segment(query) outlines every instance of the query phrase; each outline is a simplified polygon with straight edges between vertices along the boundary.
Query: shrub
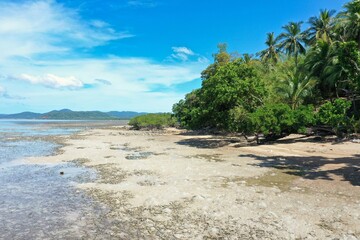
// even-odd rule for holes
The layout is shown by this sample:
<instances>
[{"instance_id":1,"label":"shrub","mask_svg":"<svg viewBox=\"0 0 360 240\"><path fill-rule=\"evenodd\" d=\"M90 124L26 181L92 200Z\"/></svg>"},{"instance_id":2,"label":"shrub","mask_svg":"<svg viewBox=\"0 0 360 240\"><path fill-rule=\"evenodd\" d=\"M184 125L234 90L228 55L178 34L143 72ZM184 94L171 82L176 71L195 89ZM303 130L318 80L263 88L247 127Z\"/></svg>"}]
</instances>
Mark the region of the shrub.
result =
<instances>
[{"instance_id":1,"label":"shrub","mask_svg":"<svg viewBox=\"0 0 360 240\"><path fill-rule=\"evenodd\" d=\"M274 137L279 137L293 133L304 133L307 127L308 127L315 122L314 116L313 112L314 110L312 106L305 106L298 108L300 109L292 110L287 104L268 104L258 108L254 113L250 114L250 121L251 131L254 133L261 133L267 136Z\"/></svg>"},{"instance_id":2,"label":"shrub","mask_svg":"<svg viewBox=\"0 0 360 240\"><path fill-rule=\"evenodd\" d=\"M315 111L313 106L312 105L308 105L306 106L300 106L297 110L293 110L294 118L294 123L292 127L292 133L301 133L303 134L307 132L308 131L306 131L308 127L312 127L315 123L316 122L315 115Z\"/></svg>"},{"instance_id":3,"label":"shrub","mask_svg":"<svg viewBox=\"0 0 360 240\"><path fill-rule=\"evenodd\" d=\"M280 136L286 133L290 132L290 130L293 125L295 120L291 109L288 105L284 104L269 104L258 108L255 112L250 115L250 118L252 129L255 133L262 133L265 135L273 135Z\"/></svg>"},{"instance_id":4,"label":"shrub","mask_svg":"<svg viewBox=\"0 0 360 240\"><path fill-rule=\"evenodd\" d=\"M350 132L353 125L353 118L349 117L348 112L351 106L351 102L343 99L338 98L333 102L327 102L321 106L317 114L317 118L318 124L328 126L332 128L334 132L337 136L343 136L344 133Z\"/></svg>"},{"instance_id":5,"label":"shrub","mask_svg":"<svg viewBox=\"0 0 360 240\"><path fill-rule=\"evenodd\" d=\"M135 117L130 120L129 123L134 129L140 129L144 128L151 129L161 129L165 127L172 127L176 125L176 121L174 117L169 113L158 113L154 114L148 114Z\"/></svg>"}]
</instances>

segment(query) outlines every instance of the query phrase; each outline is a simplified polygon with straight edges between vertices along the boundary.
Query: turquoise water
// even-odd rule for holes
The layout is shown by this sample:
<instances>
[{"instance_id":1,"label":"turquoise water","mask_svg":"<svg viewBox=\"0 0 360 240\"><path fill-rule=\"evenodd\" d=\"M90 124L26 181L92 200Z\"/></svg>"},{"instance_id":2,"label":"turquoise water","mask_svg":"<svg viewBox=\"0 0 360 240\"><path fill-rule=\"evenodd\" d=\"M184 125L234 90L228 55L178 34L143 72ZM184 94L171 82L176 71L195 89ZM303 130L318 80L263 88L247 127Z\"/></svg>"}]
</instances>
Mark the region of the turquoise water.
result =
<instances>
[{"instance_id":1,"label":"turquoise water","mask_svg":"<svg viewBox=\"0 0 360 240\"><path fill-rule=\"evenodd\" d=\"M46 137L56 135L67 135L87 127L87 123L43 121L8 121L0 120L0 239L88 239L96 232L102 232L101 227L105 228L104 224L99 221L101 213L105 210L86 195L74 187L76 183L93 181L96 177L95 172L72 163L38 165L26 164L21 160L25 157L50 155L59 147L56 143L48 142ZM66 173L62 176L60 172Z\"/></svg>"}]
</instances>

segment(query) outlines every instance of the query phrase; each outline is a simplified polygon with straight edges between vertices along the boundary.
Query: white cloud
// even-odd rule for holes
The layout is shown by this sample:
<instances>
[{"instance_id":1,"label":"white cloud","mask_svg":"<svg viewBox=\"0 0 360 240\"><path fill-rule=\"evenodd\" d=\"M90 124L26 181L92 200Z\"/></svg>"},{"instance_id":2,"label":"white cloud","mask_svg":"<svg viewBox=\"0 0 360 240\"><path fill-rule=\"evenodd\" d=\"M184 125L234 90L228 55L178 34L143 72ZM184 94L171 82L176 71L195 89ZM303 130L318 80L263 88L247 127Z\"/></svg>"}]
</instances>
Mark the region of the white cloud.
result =
<instances>
[{"instance_id":1,"label":"white cloud","mask_svg":"<svg viewBox=\"0 0 360 240\"><path fill-rule=\"evenodd\" d=\"M194 53L191 49L184 47L173 47L172 50L176 53L182 53L188 55L194 55Z\"/></svg>"},{"instance_id":2,"label":"white cloud","mask_svg":"<svg viewBox=\"0 0 360 240\"><path fill-rule=\"evenodd\" d=\"M93 109L110 110L165 111L171 111L172 104L184 97L182 93L173 92L173 86L198 79L206 65L197 61L160 63L144 58L130 58L110 57L106 59L84 59L41 61L33 60L27 62L20 62L15 59L10 60L1 68L5 76L14 76L18 78L3 77L0 81L5 88L11 93L15 93L26 98L23 102L28 106L37 106L31 110L40 112L58 108L69 108L81 110L89 110ZM110 81L111 85L100 85L99 79ZM163 86L161 92L155 92L158 86ZM77 91L61 91L65 89L69 89ZM44 74L45 71L52 74ZM0 112L4 107L0 106ZM88 88L85 86L95 86ZM26 108L21 110L30 110Z\"/></svg>"},{"instance_id":3,"label":"white cloud","mask_svg":"<svg viewBox=\"0 0 360 240\"><path fill-rule=\"evenodd\" d=\"M9 2L0 2L0 60L13 56L30 57L35 54L69 51L74 48L83 47L87 48L105 44L110 41L129 37L133 36L131 34L118 32L112 28L107 23L98 20L88 21L83 21L76 11L66 8L55 1L48 0L37 0L39 1Z\"/></svg>"},{"instance_id":4,"label":"white cloud","mask_svg":"<svg viewBox=\"0 0 360 240\"><path fill-rule=\"evenodd\" d=\"M175 52L170 56L174 59L177 59L182 61L186 61L189 60L189 56L194 56L195 54L192 50L186 47L172 47L173 52Z\"/></svg>"},{"instance_id":5,"label":"white cloud","mask_svg":"<svg viewBox=\"0 0 360 240\"><path fill-rule=\"evenodd\" d=\"M13 94L23 97L16 103L29 107L21 110L31 110L42 112L58 108L70 108L81 110L115 110L160 111L170 111L172 104L184 96L171 90L173 86L194 80L200 77L201 71L206 67L207 59L185 47L174 47L170 57L165 61L161 62L139 57L123 57L111 56L100 58L93 56L82 57L81 52L77 52L76 48L90 48L109 43L109 41L131 36L127 34L118 32L107 23L100 20L91 20L84 22L76 11L66 8L55 1L38 0L16 1L5 3L0 0L0 71L5 76L0 76L0 97L9 104L0 105L0 111L5 108L9 109L13 106L19 108L20 105L11 105ZM152 1L129 1L134 6ZM155 92L154 89L166 89L161 92ZM63 56L72 56L68 60ZM76 92L62 90L77 90Z\"/></svg>"},{"instance_id":6,"label":"white cloud","mask_svg":"<svg viewBox=\"0 0 360 240\"><path fill-rule=\"evenodd\" d=\"M66 88L67 89L76 89L84 87L84 83L78 79L73 76L65 77L55 76L57 75L51 74L46 74L42 76L37 76L26 74L22 74L18 76L13 78L14 79L28 82L32 84L38 84L43 85L47 87L54 88L62 89Z\"/></svg>"}]
</instances>

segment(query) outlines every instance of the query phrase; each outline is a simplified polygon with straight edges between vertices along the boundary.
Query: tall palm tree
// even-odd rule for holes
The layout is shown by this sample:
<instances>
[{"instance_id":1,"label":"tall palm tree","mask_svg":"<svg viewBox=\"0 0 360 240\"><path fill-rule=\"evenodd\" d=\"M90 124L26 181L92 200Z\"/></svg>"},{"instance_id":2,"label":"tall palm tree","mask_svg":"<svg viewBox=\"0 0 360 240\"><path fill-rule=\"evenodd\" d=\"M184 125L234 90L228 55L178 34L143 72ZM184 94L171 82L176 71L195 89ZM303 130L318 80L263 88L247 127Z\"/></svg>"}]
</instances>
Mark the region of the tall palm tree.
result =
<instances>
[{"instance_id":1,"label":"tall palm tree","mask_svg":"<svg viewBox=\"0 0 360 240\"><path fill-rule=\"evenodd\" d=\"M298 55L300 54L304 54L306 53L305 44L306 38L305 34L301 31L301 26L302 22L289 22L287 25L283 26L284 32L279 35L279 40L281 41L279 45L280 49L281 49L287 54L290 56L294 56L295 58L295 65L297 65L298 59Z\"/></svg>"},{"instance_id":2,"label":"tall palm tree","mask_svg":"<svg viewBox=\"0 0 360 240\"><path fill-rule=\"evenodd\" d=\"M358 44L359 49L360 47L360 0L354 0L344 5L345 11L339 13L337 17L338 19L339 24L338 25L338 29L343 38L343 40L348 41L355 40Z\"/></svg>"},{"instance_id":3,"label":"tall palm tree","mask_svg":"<svg viewBox=\"0 0 360 240\"><path fill-rule=\"evenodd\" d=\"M308 22L310 26L306 32L307 36L307 40L310 45L312 45L316 43L316 41L320 40L320 39L326 42L330 43L333 41L335 33L334 32L334 28L335 22L333 16L336 12L333 10L328 11L330 10L324 9L326 10L321 10L320 13L319 17L315 16L310 18Z\"/></svg>"},{"instance_id":4,"label":"tall palm tree","mask_svg":"<svg viewBox=\"0 0 360 240\"><path fill-rule=\"evenodd\" d=\"M267 62L272 61L273 63L277 63L279 59L279 53L280 51L278 45L278 40L276 36L275 38L274 32L270 32L272 33L267 33L267 38L265 43L267 47L267 48L263 50L256 54L261 58L262 61Z\"/></svg>"}]
</instances>

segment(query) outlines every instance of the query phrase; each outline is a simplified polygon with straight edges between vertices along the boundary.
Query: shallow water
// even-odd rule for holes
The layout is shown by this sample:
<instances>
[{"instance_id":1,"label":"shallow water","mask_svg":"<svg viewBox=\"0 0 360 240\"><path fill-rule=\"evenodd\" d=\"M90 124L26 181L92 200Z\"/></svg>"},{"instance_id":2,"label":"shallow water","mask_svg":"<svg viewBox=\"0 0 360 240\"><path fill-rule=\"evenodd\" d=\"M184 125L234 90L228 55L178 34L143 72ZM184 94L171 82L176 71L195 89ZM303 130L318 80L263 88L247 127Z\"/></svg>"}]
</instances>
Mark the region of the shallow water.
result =
<instances>
[{"instance_id":1,"label":"shallow water","mask_svg":"<svg viewBox=\"0 0 360 240\"><path fill-rule=\"evenodd\" d=\"M39 165L25 164L21 159L26 157L52 154L58 146L57 144L41 140L35 136L64 135L78 131L82 128L86 127L86 123L71 127L62 122L61 128L55 124L47 125L38 121L33 122L7 121L1 120L0 125L0 239L92 239L106 228L106 224L101 217L106 210L81 191L74 187L75 183L93 181L96 177L96 173L91 170L81 167L74 163L53 164ZM24 136L25 141L20 136Z\"/></svg>"}]
</instances>

